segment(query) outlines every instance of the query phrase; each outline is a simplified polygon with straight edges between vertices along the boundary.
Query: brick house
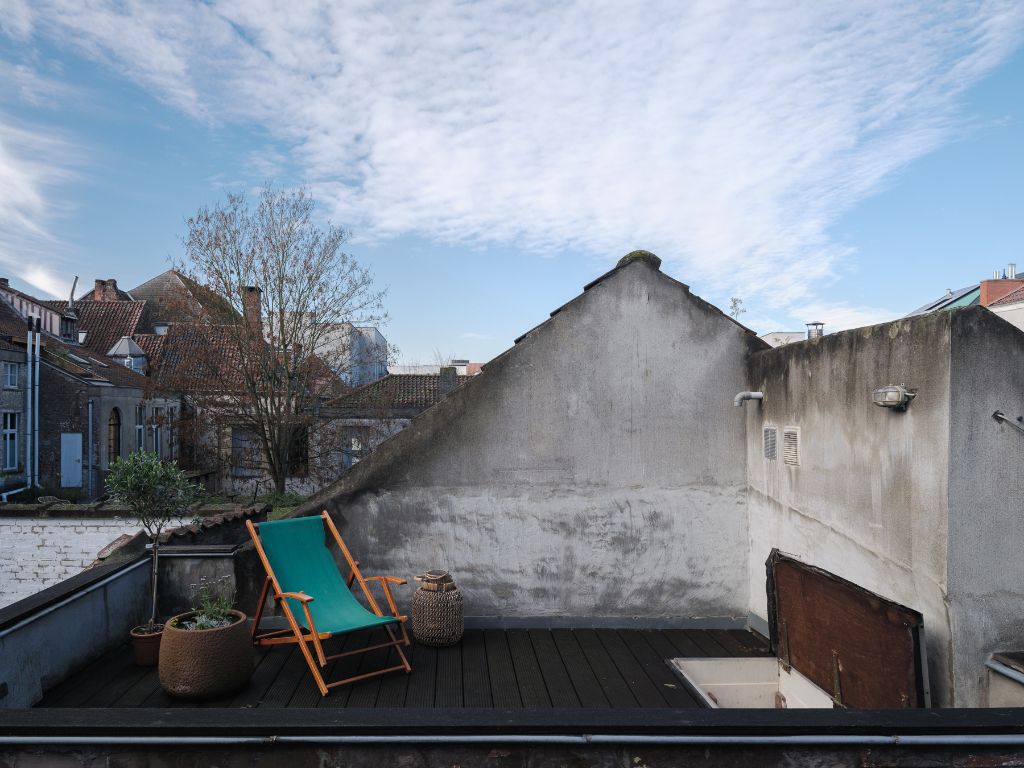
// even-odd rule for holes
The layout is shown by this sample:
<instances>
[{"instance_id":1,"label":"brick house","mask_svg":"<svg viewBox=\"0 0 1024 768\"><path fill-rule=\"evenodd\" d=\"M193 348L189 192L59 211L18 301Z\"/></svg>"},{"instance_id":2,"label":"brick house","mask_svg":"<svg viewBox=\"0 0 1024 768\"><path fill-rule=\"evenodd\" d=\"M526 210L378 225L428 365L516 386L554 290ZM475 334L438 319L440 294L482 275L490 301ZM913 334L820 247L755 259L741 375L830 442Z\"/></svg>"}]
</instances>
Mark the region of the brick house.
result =
<instances>
[{"instance_id":1,"label":"brick house","mask_svg":"<svg viewBox=\"0 0 1024 768\"><path fill-rule=\"evenodd\" d=\"M179 448L174 426L180 400L153 391L144 374L80 343L78 308L66 302L47 302L11 288L6 279L0 279L0 359L19 368L4 366L12 385L2 394L9 434L5 447L19 456L16 470L4 477L4 487L10 490L29 484L67 495L90 499L103 494L103 479L112 460L133 450L151 450L168 459L176 457ZM26 388L29 364L34 352L28 348L28 321L39 328L38 418L29 419L25 413L35 411ZM26 455L30 440L34 443L30 457Z\"/></svg>"}]
</instances>

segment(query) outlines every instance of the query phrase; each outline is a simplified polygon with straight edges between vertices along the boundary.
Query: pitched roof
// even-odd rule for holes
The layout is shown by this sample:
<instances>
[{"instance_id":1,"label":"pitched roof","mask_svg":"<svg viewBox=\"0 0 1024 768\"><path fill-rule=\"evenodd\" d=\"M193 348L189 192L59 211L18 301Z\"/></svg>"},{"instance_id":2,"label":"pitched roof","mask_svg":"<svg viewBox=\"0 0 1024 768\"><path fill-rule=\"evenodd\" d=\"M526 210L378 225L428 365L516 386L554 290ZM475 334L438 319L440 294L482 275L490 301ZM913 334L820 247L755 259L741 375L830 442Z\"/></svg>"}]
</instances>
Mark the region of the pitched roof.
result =
<instances>
[{"instance_id":1,"label":"pitched roof","mask_svg":"<svg viewBox=\"0 0 1024 768\"><path fill-rule=\"evenodd\" d=\"M136 300L145 301L150 303L148 316L151 322L187 322L195 319L197 314L204 314L213 318L222 318L238 315L228 300L207 289L176 270L170 269L133 289L129 292Z\"/></svg>"},{"instance_id":2,"label":"pitched roof","mask_svg":"<svg viewBox=\"0 0 1024 768\"><path fill-rule=\"evenodd\" d=\"M1024 285L996 301L989 304L990 307L995 306L1019 303L1020 302L1024 302Z\"/></svg>"},{"instance_id":3,"label":"pitched roof","mask_svg":"<svg viewBox=\"0 0 1024 768\"><path fill-rule=\"evenodd\" d=\"M341 408L363 411L376 409L423 411L445 398L441 385L441 376L437 374L390 374L377 381L367 384L338 399L334 404ZM464 375L455 377L457 389L475 376Z\"/></svg>"},{"instance_id":4,"label":"pitched roof","mask_svg":"<svg viewBox=\"0 0 1024 768\"><path fill-rule=\"evenodd\" d=\"M84 347L69 344L50 334L42 333L41 338L42 357L43 361L67 374L89 383L140 388L146 387L146 378L140 374ZM5 302L0 302L0 335L9 336L16 340L23 339L26 327L26 320L16 310Z\"/></svg>"},{"instance_id":5,"label":"pitched roof","mask_svg":"<svg viewBox=\"0 0 1024 768\"><path fill-rule=\"evenodd\" d=\"M74 309L78 316L78 330L86 332L83 346L93 352L104 356L123 337L130 337L141 330L142 320L146 305L143 301L87 301L75 303ZM68 301L48 301L48 305L61 312L67 311Z\"/></svg>"}]
</instances>

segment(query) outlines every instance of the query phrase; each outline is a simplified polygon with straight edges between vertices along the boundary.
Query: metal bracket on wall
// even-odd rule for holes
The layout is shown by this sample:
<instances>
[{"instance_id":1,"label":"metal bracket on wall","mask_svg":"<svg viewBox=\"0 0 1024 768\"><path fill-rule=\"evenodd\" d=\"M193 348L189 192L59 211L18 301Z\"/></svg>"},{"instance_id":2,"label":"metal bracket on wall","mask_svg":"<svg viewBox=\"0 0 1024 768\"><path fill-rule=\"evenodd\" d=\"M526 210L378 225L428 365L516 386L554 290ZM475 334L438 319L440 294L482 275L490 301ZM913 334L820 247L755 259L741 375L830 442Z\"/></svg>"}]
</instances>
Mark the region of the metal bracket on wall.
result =
<instances>
[{"instance_id":1,"label":"metal bracket on wall","mask_svg":"<svg viewBox=\"0 0 1024 768\"><path fill-rule=\"evenodd\" d=\"M1024 421L1024 417L1018 417L1015 423L1001 411L997 410L992 414L992 418L998 422L1003 422L1022 433L1024 433L1024 426L1020 423Z\"/></svg>"}]
</instances>

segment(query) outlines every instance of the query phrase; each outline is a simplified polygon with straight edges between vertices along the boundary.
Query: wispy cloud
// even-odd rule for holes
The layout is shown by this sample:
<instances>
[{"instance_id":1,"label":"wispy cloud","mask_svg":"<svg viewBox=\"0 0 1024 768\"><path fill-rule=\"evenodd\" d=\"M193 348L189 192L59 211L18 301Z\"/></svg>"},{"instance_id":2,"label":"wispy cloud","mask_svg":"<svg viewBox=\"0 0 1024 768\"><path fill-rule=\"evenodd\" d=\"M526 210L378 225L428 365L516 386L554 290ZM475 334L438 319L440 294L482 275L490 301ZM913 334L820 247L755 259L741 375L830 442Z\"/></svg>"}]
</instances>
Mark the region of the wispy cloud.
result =
<instances>
[{"instance_id":1,"label":"wispy cloud","mask_svg":"<svg viewBox=\"0 0 1024 768\"><path fill-rule=\"evenodd\" d=\"M403 3L358 1L344 4L278 3L236 0L173 4L58 0L20 7L13 29L23 36L31 29L101 60L187 113L204 120L256 122L281 143L338 220L370 238L412 233L443 241L502 242L542 251L572 248L610 255L645 246L660 253L673 271L712 290L733 291L781 312L815 306L812 284L834 278L847 251L829 239L829 225L907 164L943 143L956 127L958 101L966 89L1005 58L1021 40L1024 6L1014 0L959 3L735 2L554 3L547 0ZM874 316L875 309L846 309L848 316Z\"/></svg>"},{"instance_id":2,"label":"wispy cloud","mask_svg":"<svg viewBox=\"0 0 1024 768\"><path fill-rule=\"evenodd\" d=\"M63 141L8 122L0 115L0 267L7 273L20 278L34 288L51 295L60 296L65 293L65 286L48 265L54 265L59 245L50 231L49 221L61 211L52 201L51 189L68 182L72 176L69 146Z\"/></svg>"}]
</instances>

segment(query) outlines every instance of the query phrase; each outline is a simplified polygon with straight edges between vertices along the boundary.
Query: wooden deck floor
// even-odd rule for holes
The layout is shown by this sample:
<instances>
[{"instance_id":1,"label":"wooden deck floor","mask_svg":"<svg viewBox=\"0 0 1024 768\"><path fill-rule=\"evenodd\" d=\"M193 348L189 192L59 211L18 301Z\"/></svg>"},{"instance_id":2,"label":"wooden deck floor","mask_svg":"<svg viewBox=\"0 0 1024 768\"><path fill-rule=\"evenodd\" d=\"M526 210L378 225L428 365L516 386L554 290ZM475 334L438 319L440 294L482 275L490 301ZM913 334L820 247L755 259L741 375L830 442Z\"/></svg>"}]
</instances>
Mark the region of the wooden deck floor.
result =
<instances>
[{"instance_id":1,"label":"wooden deck floor","mask_svg":"<svg viewBox=\"0 0 1024 768\"><path fill-rule=\"evenodd\" d=\"M117 648L48 692L37 707L208 707L513 708L584 708L699 707L664 661L671 657L744 656L769 655L764 637L744 630L704 630L524 629L520 630L468 630L460 645L442 649L413 645L409 650L413 673L396 673L334 689L328 697L320 697L300 653L292 646L260 651L250 684L231 697L199 704L172 699L160 687L155 669L134 667L129 647ZM328 680L396 662L383 655L390 651L376 651L332 662L327 668ZM356 633L334 647L346 650L371 644L366 633Z\"/></svg>"}]
</instances>

